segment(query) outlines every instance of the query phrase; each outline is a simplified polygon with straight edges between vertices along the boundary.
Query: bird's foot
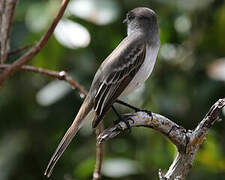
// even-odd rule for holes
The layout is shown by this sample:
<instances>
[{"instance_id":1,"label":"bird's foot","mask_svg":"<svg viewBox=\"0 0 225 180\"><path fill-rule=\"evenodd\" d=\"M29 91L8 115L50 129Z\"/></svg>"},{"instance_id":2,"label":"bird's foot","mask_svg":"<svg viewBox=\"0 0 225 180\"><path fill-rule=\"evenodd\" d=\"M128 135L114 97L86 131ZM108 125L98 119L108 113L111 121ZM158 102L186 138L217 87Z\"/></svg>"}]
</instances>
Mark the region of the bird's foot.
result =
<instances>
[{"instance_id":1,"label":"bird's foot","mask_svg":"<svg viewBox=\"0 0 225 180\"><path fill-rule=\"evenodd\" d=\"M182 128L176 125L173 125L170 129L167 134L167 136L169 136L171 132L175 129L180 129Z\"/></svg>"},{"instance_id":2,"label":"bird's foot","mask_svg":"<svg viewBox=\"0 0 225 180\"><path fill-rule=\"evenodd\" d=\"M148 114L148 115L152 117L152 112L148 110L143 110L139 109L139 110L135 112L144 112Z\"/></svg>"},{"instance_id":3,"label":"bird's foot","mask_svg":"<svg viewBox=\"0 0 225 180\"><path fill-rule=\"evenodd\" d=\"M148 114L149 117L150 115L151 119L152 120L153 120L153 116L151 111L147 110L138 109L140 110L136 111L137 112L144 112Z\"/></svg>"},{"instance_id":4,"label":"bird's foot","mask_svg":"<svg viewBox=\"0 0 225 180\"><path fill-rule=\"evenodd\" d=\"M124 122L126 124L126 128L125 131L128 131L126 132L131 133L131 127L130 122L131 120L134 124L134 120L129 116L125 116L121 117L120 115L119 119L118 119L115 121L113 121L114 125L121 123L119 122ZM122 127L121 129L123 129Z\"/></svg>"}]
</instances>

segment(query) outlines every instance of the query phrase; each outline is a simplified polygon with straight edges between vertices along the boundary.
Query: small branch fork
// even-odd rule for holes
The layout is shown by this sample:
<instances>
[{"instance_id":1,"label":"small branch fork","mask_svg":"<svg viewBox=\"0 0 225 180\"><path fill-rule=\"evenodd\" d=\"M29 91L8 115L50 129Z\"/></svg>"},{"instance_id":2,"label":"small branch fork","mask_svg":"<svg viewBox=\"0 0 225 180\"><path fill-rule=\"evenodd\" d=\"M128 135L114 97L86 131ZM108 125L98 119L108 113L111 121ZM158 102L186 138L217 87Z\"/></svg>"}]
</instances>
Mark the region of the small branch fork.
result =
<instances>
[{"instance_id":1,"label":"small branch fork","mask_svg":"<svg viewBox=\"0 0 225 180\"><path fill-rule=\"evenodd\" d=\"M225 105L225 98L218 100L210 109L204 118L198 125L194 130L187 130L165 117L161 115L156 113L152 113L152 116L148 113L144 111L133 113L125 114L124 117L129 120L130 127L146 127L154 129L160 132L165 136L177 147L178 153L176 157L168 170L164 175L160 169L159 172L159 176L160 180L175 180L173 179L181 180L185 179L188 173L191 168L197 152L200 146L203 142L209 130L215 122L219 121L219 114L221 110ZM113 138L128 128L126 124L121 120L119 123L110 128L104 130L98 137L97 141L100 145L107 140Z\"/></svg>"},{"instance_id":2,"label":"small branch fork","mask_svg":"<svg viewBox=\"0 0 225 180\"><path fill-rule=\"evenodd\" d=\"M100 180L101 178L101 174L102 164L104 156L104 148L103 144L101 144L97 143L96 146L96 160L95 169L93 175L93 180ZM104 130L104 125L102 121L101 121L96 130L96 137L98 137Z\"/></svg>"}]
</instances>

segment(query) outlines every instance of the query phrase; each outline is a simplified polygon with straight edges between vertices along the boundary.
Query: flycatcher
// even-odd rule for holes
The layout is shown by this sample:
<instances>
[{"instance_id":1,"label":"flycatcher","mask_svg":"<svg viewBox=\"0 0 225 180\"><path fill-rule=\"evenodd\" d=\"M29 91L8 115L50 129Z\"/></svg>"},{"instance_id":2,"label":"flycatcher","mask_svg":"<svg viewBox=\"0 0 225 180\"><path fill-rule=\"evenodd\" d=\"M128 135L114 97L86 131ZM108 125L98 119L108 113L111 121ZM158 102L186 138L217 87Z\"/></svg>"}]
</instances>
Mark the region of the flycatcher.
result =
<instances>
[{"instance_id":1,"label":"flycatcher","mask_svg":"<svg viewBox=\"0 0 225 180\"><path fill-rule=\"evenodd\" d=\"M59 159L82 125L83 122L87 116L91 111L94 111L94 118L92 123L92 127L95 128L103 118L116 100L121 97L127 95L137 88L141 86L150 75L153 69L157 56L160 45L159 32L156 13L152 10L148 8L144 8L136 8L128 12L125 20L124 21L127 25L127 36L116 48L102 63L95 75L89 91L83 103L72 124L63 137L51 159L45 172L46 177L50 176L56 163Z\"/></svg>"}]
</instances>

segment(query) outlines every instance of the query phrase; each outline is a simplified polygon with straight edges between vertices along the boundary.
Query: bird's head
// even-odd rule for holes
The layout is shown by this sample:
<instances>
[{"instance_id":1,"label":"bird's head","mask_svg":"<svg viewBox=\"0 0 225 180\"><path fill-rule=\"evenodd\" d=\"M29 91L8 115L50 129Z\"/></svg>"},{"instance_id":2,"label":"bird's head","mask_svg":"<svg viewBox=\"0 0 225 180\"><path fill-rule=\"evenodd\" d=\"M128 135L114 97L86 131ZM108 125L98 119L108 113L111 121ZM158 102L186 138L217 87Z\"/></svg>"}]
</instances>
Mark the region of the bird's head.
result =
<instances>
[{"instance_id":1,"label":"bird's head","mask_svg":"<svg viewBox=\"0 0 225 180\"><path fill-rule=\"evenodd\" d=\"M133 32L137 30L146 31L153 31L157 30L158 31L157 17L155 12L148 8L140 7L132 10L127 13L126 18L123 22L127 24L128 28L128 35Z\"/></svg>"}]
</instances>

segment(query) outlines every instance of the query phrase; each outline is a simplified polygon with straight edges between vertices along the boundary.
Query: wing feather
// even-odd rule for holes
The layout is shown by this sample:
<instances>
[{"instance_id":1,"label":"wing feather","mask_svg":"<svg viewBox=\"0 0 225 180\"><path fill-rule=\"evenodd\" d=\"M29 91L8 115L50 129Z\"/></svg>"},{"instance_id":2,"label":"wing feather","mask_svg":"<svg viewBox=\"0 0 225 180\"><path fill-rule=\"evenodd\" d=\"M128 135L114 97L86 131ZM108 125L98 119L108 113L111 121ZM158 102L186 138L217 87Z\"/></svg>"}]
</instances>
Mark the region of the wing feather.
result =
<instances>
[{"instance_id":1,"label":"wing feather","mask_svg":"<svg viewBox=\"0 0 225 180\"><path fill-rule=\"evenodd\" d=\"M120 65L116 68L112 69L108 75L101 80L99 84L99 88L94 98L94 109L96 113L96 117L93 121L92 127L96 127L101 120L114 102L120 95L127 86L141 66L145 59L146 47L144 43L140 43L135 46L128 53L125 53L126 55L120 57Z\"/></svg>"}]
</instances>

